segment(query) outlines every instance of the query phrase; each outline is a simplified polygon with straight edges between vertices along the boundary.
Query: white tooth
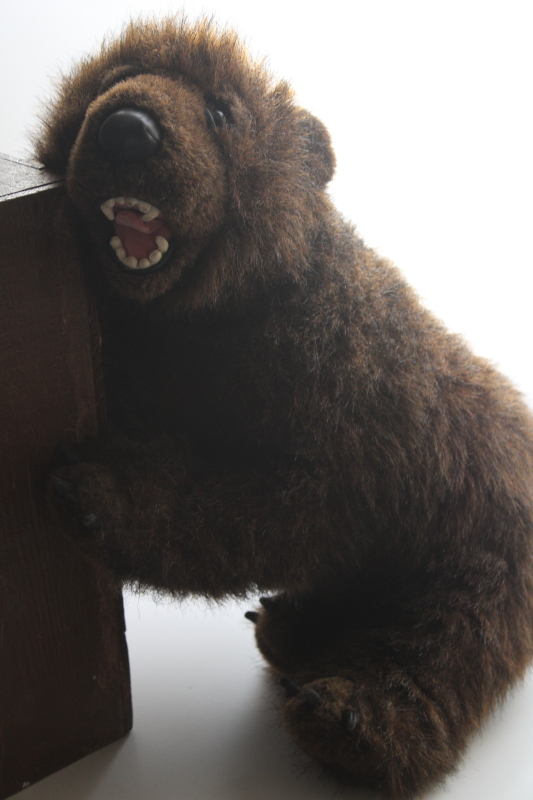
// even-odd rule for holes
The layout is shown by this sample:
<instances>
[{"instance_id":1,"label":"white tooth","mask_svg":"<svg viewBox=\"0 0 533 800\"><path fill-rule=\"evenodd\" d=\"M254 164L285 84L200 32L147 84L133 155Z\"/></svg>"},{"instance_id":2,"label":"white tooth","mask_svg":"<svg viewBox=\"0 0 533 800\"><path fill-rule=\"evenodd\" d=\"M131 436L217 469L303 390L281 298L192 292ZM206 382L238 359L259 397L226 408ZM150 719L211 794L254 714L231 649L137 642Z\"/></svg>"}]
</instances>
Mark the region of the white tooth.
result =
<instances>
[{"instance_id":1,"label":"white tooth","mask_svg":"<svg viewBox=\"0 0 533 800\"><path fill-rule=\"evenodd\" d=\"M149 203L142 201L138 201L138 205L139 209L143 214L148 212L150 211L152 207Z\"/></svg>"},{"instance_id":2,"label":"white tooth","mask_svg":"<svg viewBox=\"0 0 533 800\"><path fill-rule=\"evenodd\" d=\"M129 206L133 206L137 204L138 203L137 199L132 197L128 197L127 199L126 197L126 205Z\"/></svg>"},{"instance_id":3,"label":"white tooth","mask_svg":"<svg viewBox=\"0 0 533 800\"><path fill-rule=\"evenodd\" d=\"M139 268L143 268L150 267L151 265L150 261L148 259L144 258L139 261Z\"/></svg>"},{"instance_id":4,"label":"white tooth","mask_svg":"<svg viewBox=\"0 0 533 800\"><path fill-rule=\"evenodd\" d=\"M119 205L125 205L125 198L121 196L114 199L116 204Z\"/></svg>"},{"instance_id":5,"label":"white tooth","mask_svg":"<svg viewBox=\"0 0 533 800\"><path fill-rule=\"evenodd\" d=\"M117 257L123 262L126 257L126 253L125 249L121 247L122 248L117 249L116 252Z\"/></svg>"},{"instance_id":6,"label":"white tooth","mask_svg":"<svg viewBox=\"0 0 533 800\"><path fill-rule=\"evenodd\" d=\"M127 266L131 268L137 268L138 266L138 262L137 258L131 256L124 259L123 263Z\"/></svg>"},{"instance_id":7,"label":"white tooth","mask_svg":"<svg viewBox=\"0 0 533 800\"><path fill-rule=\"evenodd\" d=\"M110 241L110 246L115 250L117 250L123 247L121 239L117 236L114 236Z\"/></svg>"},{"instance_id":8,"label":"white tooth","mask_svg":"<svg viewBox=\"0 0 533 800\"><path fill-rule=\"evenodd\" d=\"M107 206L103 203L100 207L105 216L110 220L114 220L115 216L114 212L111 207Z\"/></svg>"},{"instance_id":9,"label":"white tooth","mask_svg":"<svg viewBox=\"0 0 533 800\"><path fill-rule=\"evenodd\" d=\"M156 207L152 206L150 211L149 211L142 216L142 220L147 222L150 221L158 216L160 212L159 211Z\"/></svg>"},{"instance_id":10,"label":"white tooth","mask_svg":"<svg viewBox=\"0 0 533 800\"><path fill-rule=\"evenodd\" d=\"M169 245L168 240L164 237L160 236L156 236L155 238L156 244L157 244L159 249L162 253L166 253L169 247Z\"/></svg>"},{"instance_id":11,"label":"white tooth","mask_svg":"<svg viewBox=\"0 0 533 800\"><path fill-rule=\"evenodd\" d=\"M159 262L162 257L162 254L160 250L155 250L150 253L149 258L151 264L153 265Z\"/></svg>"},{"instance_id":12,"label":"white tooth","mask_svg":"<svg viewBox=\"0 0 533 800\"><path fill-rule=\"evenodd\" d=\"M103 203L103 207L104 206L112 208L115 204L115 200L113 199L109 199Z\"/></svg>"}]
</instances>

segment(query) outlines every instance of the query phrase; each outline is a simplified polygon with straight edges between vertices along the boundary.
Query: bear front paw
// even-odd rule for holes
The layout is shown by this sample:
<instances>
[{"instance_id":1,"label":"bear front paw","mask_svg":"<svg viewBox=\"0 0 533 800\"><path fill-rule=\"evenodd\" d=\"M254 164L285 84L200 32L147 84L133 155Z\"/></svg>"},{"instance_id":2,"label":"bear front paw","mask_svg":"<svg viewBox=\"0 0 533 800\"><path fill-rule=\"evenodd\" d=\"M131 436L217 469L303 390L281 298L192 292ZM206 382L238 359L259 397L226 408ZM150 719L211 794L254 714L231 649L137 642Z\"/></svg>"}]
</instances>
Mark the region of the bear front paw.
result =
<instances>
[{"instance_id":1,"label":"bear front paw","mask_svg":"<svg viewBox=\"0 0 533 800\"><path fill-rule=\"evenodd\" d=\"M285 691L282 700L282 716L284 727L302 750L321 763L339 778L352 782L371 784L368 774L377 766L375 757L378 753L370 753L368 731L369 711L363 698L352 680L337 676L317 679L307 683L301 683L285 676L278 681Z\"/></svg>"},{"instance_id":2,"label":"bear front paw","mask_svg":"<svg viewBox=\"0 0 533 800\"><path fill-rule=\"evenodd\" d=\"M63 448L63 456L68 463L56 470L50 479L48 497L50 506L54 515L62 520L64 529L87 551L94 556L97 549L105 550L114 539L118 531L126 527L131 516L129 500L115 473L106 465L82 461L78 451L71 447Z\"/></svg>"},{"instance_id":3,"label":"bear front paw","mask_svg":"<svg viewBox=\"0 0 533 800\"><path fill-rule=\"evenodd\" d=\"M284 690L281 703L282 724L299 747L341 781L374 788L393 800L407 800L440 779L451 767L457 756L453 733L439 705L406 679L399 681L390 673L388 677L378 669L351 670L338 664L336 676L332 662L330 675L309 680L308 675L285 677L279 681Z\"/></svg>"}]
</instances>

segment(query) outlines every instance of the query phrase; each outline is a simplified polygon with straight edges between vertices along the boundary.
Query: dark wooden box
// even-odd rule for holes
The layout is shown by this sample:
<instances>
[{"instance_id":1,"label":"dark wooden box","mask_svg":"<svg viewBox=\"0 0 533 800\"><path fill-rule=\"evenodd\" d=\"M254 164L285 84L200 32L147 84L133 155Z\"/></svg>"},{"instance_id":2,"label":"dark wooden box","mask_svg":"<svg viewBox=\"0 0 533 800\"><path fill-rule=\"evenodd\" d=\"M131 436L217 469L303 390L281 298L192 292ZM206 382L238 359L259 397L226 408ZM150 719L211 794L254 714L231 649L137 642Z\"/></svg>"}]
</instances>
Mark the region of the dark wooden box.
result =
<instances>
[{"instance_id":1,"label":"dark wooden box","mask_svg":"<svg viewBox=\"0 0 533 800\"><path fill-rule=\"evenodd\" d=\"M60 444L77 441L96 433L105 416L99 368L99 341L96 315L87 296L75 247L62 226L65 198L62 183L34 164L0 157L0 799L5 798L49 774L123 736L131 727L131 700L122 598L112 593L96 571L47 517L44 501L46 477Z\"/></svg>"}]
</instances>

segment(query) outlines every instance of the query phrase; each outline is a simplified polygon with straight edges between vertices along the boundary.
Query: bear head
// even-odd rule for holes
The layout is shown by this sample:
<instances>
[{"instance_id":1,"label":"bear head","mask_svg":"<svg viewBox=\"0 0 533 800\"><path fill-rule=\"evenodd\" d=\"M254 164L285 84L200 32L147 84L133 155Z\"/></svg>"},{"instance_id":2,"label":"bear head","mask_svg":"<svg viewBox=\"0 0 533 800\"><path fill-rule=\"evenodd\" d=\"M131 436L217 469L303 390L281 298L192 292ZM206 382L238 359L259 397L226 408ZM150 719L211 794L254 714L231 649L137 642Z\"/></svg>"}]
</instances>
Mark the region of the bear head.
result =
<instances>
[{"instance_id":1,"label":"bear head","mask_svg":"<svg viewBox=\"0 0 533 800\"><path fill-rule=\"evenodd\" d=\"M324 188L334 172L334 157L327 130L315 117L297 105L287 83L275 81L262 64L252 61L234 33L220 30L206 19L192 25L182 18L131 23L117 40L104 45L98 55L87 59L61 82L57 96L45 114L36 147L37 157L46 167L66 175L67 191L92 242L91 268L98 270L113 290L133 301L147 302L163 296L174 308L191 309L215 305L223 299L253 293L262 285L298 278L310 266L324 218L333 212Z\"/></svg>"}]
</instances>

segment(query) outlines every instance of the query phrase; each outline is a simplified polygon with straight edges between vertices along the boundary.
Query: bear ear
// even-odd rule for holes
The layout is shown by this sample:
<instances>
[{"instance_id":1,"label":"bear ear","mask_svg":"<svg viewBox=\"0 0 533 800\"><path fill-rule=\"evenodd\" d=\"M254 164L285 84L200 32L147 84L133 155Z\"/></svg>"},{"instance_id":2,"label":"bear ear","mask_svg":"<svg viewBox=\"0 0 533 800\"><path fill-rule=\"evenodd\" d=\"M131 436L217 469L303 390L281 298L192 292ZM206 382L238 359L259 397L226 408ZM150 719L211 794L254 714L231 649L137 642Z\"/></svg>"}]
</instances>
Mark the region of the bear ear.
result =
<instances>
[{"instance_id":1,"label":"bear ear","mask_svg":"<svg viewBox=\"0 0 533 800\"><path fill-rule=\"evenodd\" d=\"M332 179L335 171L336 164L336 160L331 141L330 135L325 125L318 119L308 112L305 112L301 124L301 129L306 141L309 167L318 184L323 187Z\"/></svg>"}]
</instances>

